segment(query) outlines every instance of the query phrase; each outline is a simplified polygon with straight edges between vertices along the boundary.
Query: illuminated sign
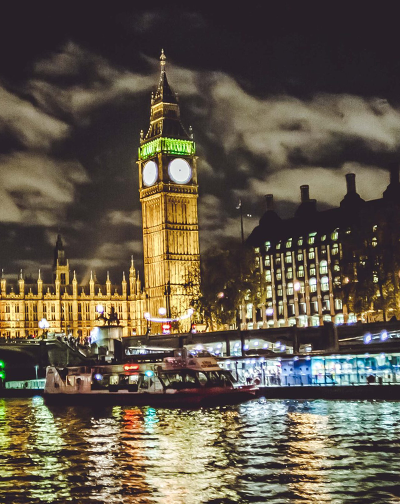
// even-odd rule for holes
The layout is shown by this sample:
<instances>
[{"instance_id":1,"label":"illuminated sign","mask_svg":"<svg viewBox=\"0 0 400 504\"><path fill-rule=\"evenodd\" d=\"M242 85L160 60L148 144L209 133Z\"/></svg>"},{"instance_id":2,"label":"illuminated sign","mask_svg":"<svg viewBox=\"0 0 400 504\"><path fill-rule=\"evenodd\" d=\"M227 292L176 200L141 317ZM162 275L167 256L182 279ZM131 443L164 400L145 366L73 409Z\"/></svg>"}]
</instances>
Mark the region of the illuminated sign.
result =
<instances>
[{"instance_id":1,"label":"illuminated sign","mask_svg":"<svg viewBox=\"0 0 400 504\"><path fill-rule=\"evenodd\" d=\"M195 142L188 140L181 140L169 138L158 138L142 145L143 146L139 147L138 156L139 160L144 160L160 152L164 152L169 154L178 155L195 155Z\"/></svg>"},{"instance_id":2,"label":"illuminated sign","mask_svg":"<svg viewBox=\"0 0 400 504\"><path fill-rule=\"evenodd\" d=\"M127 364L125 365L124 366L124 370L126 371L139 370L139 365L137 364Z\"/></svg>"},{"instance_id":3,"label":"illuminated sign","mask_svg":"<svg viewBox=\"0 0 400 504\"><path fill-rule=\"evenodd\" d=\"M171 332L171 323L169 322L166 322L162 323L162 333L165 334L170 334Z\"/></svg>"}]
</instances>

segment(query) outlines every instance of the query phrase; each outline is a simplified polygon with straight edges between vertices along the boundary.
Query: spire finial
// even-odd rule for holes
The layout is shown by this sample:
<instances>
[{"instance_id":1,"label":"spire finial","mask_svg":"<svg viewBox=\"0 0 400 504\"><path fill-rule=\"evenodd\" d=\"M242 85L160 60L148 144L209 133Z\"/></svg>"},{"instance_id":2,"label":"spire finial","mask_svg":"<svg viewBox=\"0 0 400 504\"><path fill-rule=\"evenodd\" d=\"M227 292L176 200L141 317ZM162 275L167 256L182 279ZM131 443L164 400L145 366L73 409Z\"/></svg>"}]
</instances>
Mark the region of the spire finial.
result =
<instances>
[{"instance_id":1,"label":"spire finial","mask_svg":"<svg viewBox=\"0 0 400 504\"><path fill-rule=\"evenodd\" d=\"M38 273L38 280L41 280L41 271L39 268Z\"/></svg>"},{"instance_id":2,"label":"spire finial","mask_svg":"<svg viewBox=\"0 0 400 504\"><path fill-rule=\"evenodd\" d=\"M108 270L107 272L107 282L109 282L110 281L109 272Z\"/></svg>"},{"instance_id":3,"label":"spire finial","mask_svg":"<svg viewBox=\"0 0 400 504\"><path fill-rule=\"evenodd\" d=\"M164 51L164 49L162 49L161 52L160 60L161 72L163 72L165 71L165 67L166 57Z\"/></svg>"}]
</instances>

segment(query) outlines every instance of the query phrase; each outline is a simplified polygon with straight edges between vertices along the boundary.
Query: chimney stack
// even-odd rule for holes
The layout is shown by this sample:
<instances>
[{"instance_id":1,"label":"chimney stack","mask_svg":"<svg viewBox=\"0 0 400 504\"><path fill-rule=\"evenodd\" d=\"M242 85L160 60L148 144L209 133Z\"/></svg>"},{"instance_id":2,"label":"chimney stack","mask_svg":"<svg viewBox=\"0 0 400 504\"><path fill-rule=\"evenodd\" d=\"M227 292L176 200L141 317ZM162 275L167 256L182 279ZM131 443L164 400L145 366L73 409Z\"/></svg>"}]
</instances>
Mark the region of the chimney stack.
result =
<instances>
[{"instance_id":1,"label":"chimney stack","mask_svg":"<svg viewBox=\"0 0 400 504\"><path fill-rule=\"evenodd\" d=\"M273 198L273 194L267 194L266 196L265 194L266 206L266 210L269 211L273 211L274 209Z\"/></svg>"},{"instance_id":2,"label":"chimney stack","mask_svg":"<svg viewBox=\"0 0 400 504\"><path fill-rule=\"evenodd\" d=\"M301 195L301 202L304 203L309 201L309 185L302 185L301 187L300 185Z\"/></svg>"},{"instance_id":3,"label":"chimney stack","mask_svg":"<svg viewBox=\"0 0 400 504\"><path fill-rule=\"evenodd\" d=\"M356 186L355 179L356 175L353 173L348 173L350 174L346 174L347 193L347 194L356 193Z\"/></svg>"}]
</instances>

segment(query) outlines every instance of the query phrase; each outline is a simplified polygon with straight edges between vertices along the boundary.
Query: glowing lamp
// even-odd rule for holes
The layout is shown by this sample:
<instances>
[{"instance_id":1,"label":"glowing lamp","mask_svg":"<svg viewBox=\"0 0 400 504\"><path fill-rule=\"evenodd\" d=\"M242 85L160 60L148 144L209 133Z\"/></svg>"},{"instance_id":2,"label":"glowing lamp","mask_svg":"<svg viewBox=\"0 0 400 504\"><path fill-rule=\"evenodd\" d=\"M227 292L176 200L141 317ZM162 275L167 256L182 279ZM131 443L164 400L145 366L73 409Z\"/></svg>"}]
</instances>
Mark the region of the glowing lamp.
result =
<instances>
[{"instance_id":1,"label":"glowing lamp","mask_svg":"<svg viewBox=\"0 0 400 504\"><path fill-rule=\"evenodd\" d=\"M0 379L5 379L5 372L4 371L0 371Z\"/></svg>"},{"instance_id":2,"label":"glowing lamp","mask_svg":"<svg viewBox=\"0 0 400 504\"><path fill-rule=\"evenodd\" d=\"M366 333L364 337L364 342L365 344L369 344L372 340L372 335L370 333Z\"/></svg>"},{"instance_id":3,"label":"glowing lamp","mask_svg":"<svg viewBox=\"0 0 400 504\"><path fill-rule=\"evenodd\" d=\"M4 369L5 368L5 364L3 360L0 360L0 369Z\"/></svg>"},{"instance_id":4,"label":"glowing lamp","mask_svg":"<svg viewBox=\"0 0 400 504\"><path fill-rule=\"evenodd\" d=\"M125 371L134 371L139 370L139 365L137 364L127 364L123 367Z\"/></svg>"},{"instance_id":5,"label":"glowing lamp","mask_svg":"<svg viewBox=\"0 0 400 504\"><path fill-rule=\"evenodd\" d=\"M384 340L388 339L388 334L386 330L384 330L380 333L380 337L381 341L386 341Z\"/></svg>"},{"instance_id":6,"label":"glowing lamp","mask_svg":"<svg viewBox=\"0 0 400 504\"><path fill-rule=\"evenodd\" d=\"M266 309L266 315L268 316L272 316L273 314L273 308L270 307Z\"/></svg>"},{"instance_id":7,"label":"glowing lamp","mask_svg":"<svg viewBox=\"0 0 400 504\"><path fill-rule=\"evenodd\" d=\"M145 376L150 378L151 377L155 376L154 375L154 372L151 370L146 370L145 372Z\"/></svg>"},{"instance_id":8,"label":"glowing lamp","mask_svg":"<svg viewBox=\"0 0 400 504\"><path fill-rule=\"evenodd\" d=\"M99 381L102 380L103 376L99 373L98 373L94 375L94 378Z\"/></svg>"},{"instance_id":9,"label":"glowing lamp","mask_svg":"<svg viewBox=\"0 0 400 504\"><path fill-rule=\"evenodd\" d=\"M301 282L295 282L294 285L294 289L295 291L299 291L301 286L300 283Z\"/></svg>"},{"instance_id":10,"label":"glowing lamp","mask_svg":"<svg viewBox=\"0 0 400 504\"><path fill-rule=\"evenodd\" d=\"M166 309L165 307L161 307L160 309L159 307L158 313L163 316L164 315L166 315Z\"/></svg>"},{"instance_id":11,"label":"glowing lamp","mask_svg":"<svg viewBox=\"0 0 400 504\"><path fill-rule=\"evenodd\" d=\"M96 312L100 314L101 314L104 312L104 308L103 305L99 304L96 307Z\"/></svg>"}]
</instances>

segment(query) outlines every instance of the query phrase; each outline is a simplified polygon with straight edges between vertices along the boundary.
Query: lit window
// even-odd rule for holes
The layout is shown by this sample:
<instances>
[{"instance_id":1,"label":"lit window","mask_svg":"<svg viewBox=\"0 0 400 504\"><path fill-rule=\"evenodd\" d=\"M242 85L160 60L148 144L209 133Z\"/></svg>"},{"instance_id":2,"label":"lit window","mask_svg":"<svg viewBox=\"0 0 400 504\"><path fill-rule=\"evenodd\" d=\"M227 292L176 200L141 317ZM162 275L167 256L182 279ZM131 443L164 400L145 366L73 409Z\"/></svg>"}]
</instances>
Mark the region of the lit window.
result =
<instances>
[{"instance_id":1,"label":"lit window","mask_svg":"<svg viewBox=\"0 0 400 504\"><path fill-rule=\"evenodd\" d=\"M374 283L378 283L379 279L378 280L378 275L376 271L374 271L373 274L373 281Z\"/></svg>"},{"instance_id":2,"label":"lit window","mask_svg":"<svg viewBox=\"0 0 400 504\"><path fill-rule=\"evenodd\" d=\"M376 247L378 243L377 239L375 236L372 240L372 247Z\"/></svg>"},{"instance_id":3,"label":"lit window","mask_svg":"<svg viewBox=\"0 0 400 504\"><path fill-rule=\"evenodd\" d=\"M265 244L265 250L268 251L269 251L271 247L271 243L270 241L266 241Z\"/></svg>"},{"instance_id":4,"label":"lit window","mask_svg":"<svg viewBox=\"0 0 400 504\"><path fill-rule=\"evenodd\" d=\"M298 268L297 276L300 277L304 277L304 266L302 265L301 264Z\"/></svg>"},{"instance_id":5,"label":"lit window","mask_svg":"<svg viewBox=\"0 0 400 504\"><path fill-rule=\"evenodd\" d=\"M279 301L278 306L278 315L282 316L284 313L283 301Z\"/></svg>"},{"instance_id":6,"label":"lit window","mask_svg":"<svg viewBox=\"0 0 400 504\"><path fill-rule=\"evenodd\" d=\"M281 280L282 277L281 273L281 269L277 269L276 272L276 280Z\"/></svg>"},{"instance_id":7,"label":"lit window","mask_svg":"<svg viewBox=\"0 0 400 504\"><path fill-rule=\"evenodd\" d=\"M266 289L266 296L268 299L272 298L272 286L268 285Z\"/></svg>"},{"instance_id":8,"label":"lit window","mask_svg":"<svg viewBox=\"0 0 400 504\"><path fill-rule=\"evenodd\" d=\"M310 279L309 284L310 288L310 292L316 292L317 288L317 281L315 277L311 278Z\"/></svg>"},{"instance_id":9,"label":"lit window","mask_svg":"<svg viewBox=\"0 0 400 504\"><path fill-rule=\"evenodd\" d=\"M277 289L277 294L278 296L282 296L283 294L282 285L280 284L278 284Z\"/></svg>"},{"instance_id":10,"label":"lit window","mask_svg":"<svg viewBox=\"0 0 400 504\"><path fill-rule=\"evenodd\" d=\"M338 233L338 229L335 230L335 231L331 233L331 239L334 241L338 240L339 235Z\"/></svg>"},{"instance_id":11,"label":"lit window","mask_svg":"<svg viewBox=\"0 0 400 504\"><path fill-rule=\"evenodd\" d=\"M288 279L292 279L293 277L293 269L292 267L288 267L286 271L286 278Z\"/></svg>"},{"instance_id":12,"label":"lit window","mask_svg":"<svg viewBox=\"0 0 400 504\"><path fill-rule=\"evenodd\" d=\"M270 266L271 264L271 260L269 255L267 255L266 257L265 255L264 261L264 265L266 266Z\"/></svg>"},{"instance_id":13,"label":"lit window","mask_svg":"<svg viewBox=\"0 0 400 504\"><path fill-rule=\"evenodd\" d=\"M315 264L310 264L310 270L309 268L310 276L315 276L316 274L316 269Z\"/></svg>"},{"instance_id":14,"label":"lit window","mask_svg":"<svg viewBox=\"0 0 400 504\"><path fill-rule=\"evenodd\" d=\"M374 225L372 229L373 229L373 232L376 232L378 227L377 225Z\"/></svg>"},{"instance_id":15,"label":"lit window","mask_svg":"<svg viewBox=\"0 0 400 504\"><path fill-rule=\"evenodd\" d=\"M279 254L277 254L275 258L275 263L276 265L280 265L281 263L281 258Z\"/></svg>"},{"instance_id":16,"label":"lit window","mask_svg":"<svg viewBox=\"0 0 400 504\"><path fill-rule=\"evenodd\" d=\"M265 279L267 282L271 282L272 280L271 272L270 270L266 270L265 273Z\"/></svg>"},{"instance_id":17,"label":"lit window","mask_svg":"<svg viewBox=\"0 0 400 504\"><path fill-rule=\"evenodd\" d=\"M336 298L335 301L335 309L337 310L341 310L342 308L342 299L338 298Z\"/></svg>"},{"instance_id":18,"label":"lit window","mask_svg":"<svg viewBox=\"0 0 400 504\"><path fill-rule=\"evenodd\" d=\"M260 250L257 246L255 249L255 253L259 254L258 253L260 252Z\"/></svg>"},{"instance_id":19,"label":"lit window","mask_svg":"<svg viewBox=\"0 0 400 504\"><path fill-rule=\"evenodd\" d=\"M321 241L325 241L327 237L326 235L322 235L321 237Z\"/></svg>"},{"instance_id":20,"label":"lit window","mask_svg":"<svg viewBox=\"0 0 400 504\"><path fill-rule=\"evenodd\" d=\"M341 287L341 278L340 276L336 276L334 279L334 283L336 287Z\"/></svg>"},{"instance_id":21,"label":"lit window","mask_svg":"<svg viewBox=\"0 0 400 504\"><path fill-rule=\"evenodd\" d=\"M285 263L292 263L292 255L290 251L288 252L286 252L285 259Z\"/></svg>"},{"instance_id":22,"label":"lit window","mask_svg":"<svg viewBox=\"0 0 400 504\"><path fill-rule=\"evenodd\" d=\"M297 256L297 260L299 261L303 261L303 255L302 251L298 251Z\"/></svg>"},{"instance_id":23,"label":"lit window","mask_svg":"<svg viewBox=\"0 0 400 504\"><path fill-rule=\"evenodd\" d=\"M292 238L291 238L287 240L286 243L286 248L291 248L292 244Z\"/></svg>"},{"instance_id":24,"label":"lit window","mask_svg":"<svg viewBox=\"0 0 400 504\"><path fill-rule=\"evenodd\" d=\"M308 255L309 259L314 259L315 257L315 250L314 248L310 248Z\"/></svg>"},{"instance_id":25,"label":"lit window","mask_svg":"<svg viewBox=\"0 0 400 504\"><path fill-rule=\"evenodd\" d=\"M287 285L287 290L286 288L287 294L288 295L293 295L294 291L293 287L293 283L291 282L290 281Z\"/></svg>"},{"instance_id":26,"label":"lit window","mask_svg":"<svg viewBox=\"0 0 400 504\"><path fill-rule=\"evenodd\" d=\"M327 274L328 272L328 265L326 260L322 260L320 263L320 268L319 266L320 274Z\"/></svg>"},{"instance_id":27,"label":"lit window","mask_svg":"<svg viewBox=\"0 0 400 504\"><path fill-rule=\"evenodd\" d=\"M315 233L311 233L313 234L310 234L308 240L308 244L314 244L315 242Z\"/></svg>"},{"instance_id":28,"label":"lit window","mask_svg":"<svg viewBox=\"0 0 400 504\"><path fill-rule=\"evenodd\" d=\"M302 246L303 244L303 237L299 237L297 243L298 246Z\"/></svg>"},{"instance_id":29,"label":"lit window","mask_svg":"<svg viewBox=\"0 0 400 504\"><path fill-rule=\"evenodd\" d=\"M339 252L339 248L338 244L334 244L336 245L333 245L331 253L333 254L331 255L337 255Z\"/></svg>"},{"instance_id":30,"label":"lit window","mask_svg":"<svg viewBox=\"0 0 400 504\"><path fill-rule=\"evenodd\" d=\"M279 241L276 246L276 249L280 249L281 247L281 241Z\"/></svg>"},{"instance_id":31,"label":"lit window","mask_svg":"<svg viewBox=\"0 0 400 504\"><path fill-rule=\"evenodd\" d=\"M321 290L325 292L325 291L329 291L329 280L327 276L323 276L322 278L321 276Z\"/></svg>"},{"instance_id":32,"label":"lit window","mask_svg":"<svg viewBox=\"0 0 400 504\"><path fill-rule=\"evenodd\" d=\"M334 266L334 271L340 271L340 265L338 261L335 261Z\"/></svg>"}]
</instances>

